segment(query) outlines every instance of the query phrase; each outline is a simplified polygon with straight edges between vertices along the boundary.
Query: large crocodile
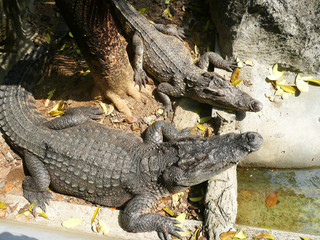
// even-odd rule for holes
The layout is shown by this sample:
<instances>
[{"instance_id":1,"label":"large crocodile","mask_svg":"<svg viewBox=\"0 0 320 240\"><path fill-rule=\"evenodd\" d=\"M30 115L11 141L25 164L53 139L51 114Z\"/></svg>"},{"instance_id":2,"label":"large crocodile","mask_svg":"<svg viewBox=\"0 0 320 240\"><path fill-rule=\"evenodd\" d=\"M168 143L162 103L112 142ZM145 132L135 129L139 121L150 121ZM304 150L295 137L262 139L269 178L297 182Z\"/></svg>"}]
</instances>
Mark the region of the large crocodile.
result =
<instances>
[{"instance_id":1,"label":"large crocodile","mask_svg":"<svg viewBox=\"0 0 320 240\"><path fill-rule=\"evenodd\" d=\"M157 231L160 239L170 239L170 234L180 238L179 232L182 228L175 226L177 220L156 214L150 213L151 206L161 197L178 192L188 187L202 182L210 178L214 175L236 164L249 153L258 150L261 146L263 141L260 134L253 132L238 134L232 133L220 136L214 136L207 138L189 135L188 131L179 131L169 123L162 121L156 122L148 128L143 139L133 134L118 130L108 128L92 120L98 118L101 112L94 108L76 108L67 110L64 116L48 121L44 118L36 108L33 96L30 91L33 83L39 79L45 66L46 50L36 49L14 65L13 69L6 76L5 83L0 86L0 126L4 135L13 147L23 155L25 166L30 174L23 180L23 194L30 203L36 201L34 207L40 207L45 211L51 197L48 187L57 192L82 198L91 202L107 206L119 206L126 205L121 216L122 225L127 231L138 232Z\"/></svg>"},{"instance_id":2,"label":"large crocodile","mask_svg":"<svg viewBox=\"0 0 320 240\"><path fill-rule=\"evenodd\" d=\"M207 71L210 61L217 67L232 71L235 65L230 63L214 52L206 52L200 59L198 66L193 61L189 52L181 40L184 34L183 30L173 25L152 24L130 4L125 0L112 0L117 12L126 32L133 40L133 45L135 53L134 66L135 81L140 84L145 82L146 76L144 69L151 75L159 81L158 92L163 101L165 108L167 112L172 110L171 102L169 96L178 97L185 96L200 102L210 104L214 106L235 110L256 112L262 110L262 103L235 87L222 77Z\"/></svg>"}]
</instances>

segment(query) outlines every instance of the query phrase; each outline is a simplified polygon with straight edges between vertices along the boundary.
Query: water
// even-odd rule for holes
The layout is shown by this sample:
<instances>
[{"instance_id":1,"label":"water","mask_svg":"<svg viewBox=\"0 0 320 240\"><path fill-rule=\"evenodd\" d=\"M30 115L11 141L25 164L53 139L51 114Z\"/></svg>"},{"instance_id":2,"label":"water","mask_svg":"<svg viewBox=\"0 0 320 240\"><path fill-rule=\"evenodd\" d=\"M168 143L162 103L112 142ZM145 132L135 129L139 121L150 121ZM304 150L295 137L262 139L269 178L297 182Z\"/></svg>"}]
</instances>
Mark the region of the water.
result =
<instances>
[{"instance_id":1,"label":"water","mask_svg":"<svg viewBox=\"0 0 320 240\"><path fill-rule=\"evenodd\" d=\"M313 234L320 234L320 169L298 170L279 170L257 169L238 168L238 208L237 223L245 225L283 230ZM265 200L272 191L277 191L279 203L267 209Z\"/></svg>"}]
</instances>

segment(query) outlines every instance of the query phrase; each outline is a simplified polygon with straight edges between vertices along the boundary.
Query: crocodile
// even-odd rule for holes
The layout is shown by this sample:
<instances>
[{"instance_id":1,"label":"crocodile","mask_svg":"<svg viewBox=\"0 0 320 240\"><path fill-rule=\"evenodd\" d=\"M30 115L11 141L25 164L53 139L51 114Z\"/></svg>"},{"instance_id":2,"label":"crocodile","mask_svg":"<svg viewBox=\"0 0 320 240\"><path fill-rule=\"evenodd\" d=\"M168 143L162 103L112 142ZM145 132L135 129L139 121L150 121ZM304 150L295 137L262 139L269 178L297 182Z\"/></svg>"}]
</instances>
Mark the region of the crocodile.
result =
<instances>
[{"instance_id":1,"label":"crocodile","mask_svg":"<svg viewBox=\"0 0 320 240\"><path fill-rule=\"evenodd\" d=\"M160 97L164 105L166 112L172 111L172 104L169 96L178 98L183 96L188 97L202 103L209 104L221 108L240 111L248 111L257 112L261 110L263 106L261 102L253 98L246 93L233 86L232 84L221 76L212 72L208 72L208 67L211 62L216 67L231 71L236 67L236 64L225 60L219 54L212 52L207 52L201 56L197 66L191 57L190 53L181 40L185 34L183 29L171 24L167 25L159 24L152 24L129 3L125 0L112 0L119 19L126 33L132 40L135 55L133 64L134 74L134 79L140 86L145 84L147 77L146 72L160 82L157 88Z\"/></svg>"},{"instance_id":2,"label":"crocodile","mask_svg":"<svg viewBox=\"0 0 320 240\"><path fill-rule=\"evenodd\" d=\"M113 207L124 206L119 220L123 228L130 232L147 232L156 231L160 239L170 240L170 235L181 238L179 232L183 230L177 226L177 220L150 212L152 207L158 199L173 193L179 192L188 187L205 181L222 171L238 163L248 154L257 150L261 147L263 140L261 134L254 132L248 132L239 134L231 133L219 136L203 137L190 135L188 130L178 131L170 122L158 121L151 125L146 131L143 138L137 135L120 130L109 128L97 122L102 112L98 109L93 107L81 107L68 109L63 116L48 121L38 110L35 105L35 100L32 94L33 85L40 78L48 58L48 51L40 48L35 48L32 52L16 63L6 76L4 82L0 87L0 129L8 142L23 158L27 173L22 184L24 197L31 203L35 202L33 209L40 207L44 212L49 204L52 195L48 188L60 193L81 198L96 204Z\"/></svg>"}]
</instances>

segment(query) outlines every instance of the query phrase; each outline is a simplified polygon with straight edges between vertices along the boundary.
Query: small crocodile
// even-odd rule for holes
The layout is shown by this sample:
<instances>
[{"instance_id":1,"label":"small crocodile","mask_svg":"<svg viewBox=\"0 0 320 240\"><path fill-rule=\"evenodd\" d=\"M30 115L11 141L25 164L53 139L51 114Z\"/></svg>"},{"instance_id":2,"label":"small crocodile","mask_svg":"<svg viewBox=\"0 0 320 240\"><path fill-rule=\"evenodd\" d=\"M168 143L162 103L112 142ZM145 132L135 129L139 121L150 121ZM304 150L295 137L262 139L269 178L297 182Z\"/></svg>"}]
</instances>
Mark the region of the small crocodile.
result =
<instances>
[{"instance_id":1,"label":"small crocodile","mask_svg":"<svg viewBox=\"0 0 320 240\"><path fill-rule=\"evenodd\" d=\"M29 175L25 177L22 187L24 196L30 203L35 202L34 208L39 207L45 211L51 197L48 187L57 192L78 197L97 204L115 207L125 205L120 221L124 229L131 232L141 232L156 231L161 239L169 240L171 235L181 238L178 232L183 230L176 226L178 222L174 219L149 212L159 198L181 191L186 188L207 180L216 174L236 164L248 154L259 149L262 145L263 139L259 133L249 132L239 134L233 133L205 138L198 136L191 136L187 130L178 131L172 124L164 121L157 121L147 129L143 139L137 135L109 128L94 121L102 113L98 109L82 107L68 109L62 117L47 121L36 108L34 98L31 93L33 84L40 78L45 65L47 52L40 48L36 48L31 53L15 64L11 71L6 76L5 83L0 86L0 127L6 139L24 157L24 163Z\"/></svg>"},{"instance_id":2,"label":"small crocodile","mask_svg":"<svg viewBox=\"0 0 320 240\"><path fill-rule=\"evenodd\" d=\"M180 28L174 25L152 24L130 4L125 0L112 0L121 21L128 36L132 37L135 56L133 69L135 81L139 84L145 84L146 76L144 69L151 75L160 82L158 88L158 92L163 101L166 112L172 111L172 105L169 96L178 97L185 96L200 102L209 104L214 106L233 110L259 112L262 108L262 103L240 90L233 86L225 79L212 72L207 71L210 62L214 64L217 68L222 68L228 71L232 71L236 65L225 60L219 55L213 52L207 52L200 58L198 66L194 64L194 62L188 50L181 40L184 35L184 31Z\"/></svg>"}]
</instances>

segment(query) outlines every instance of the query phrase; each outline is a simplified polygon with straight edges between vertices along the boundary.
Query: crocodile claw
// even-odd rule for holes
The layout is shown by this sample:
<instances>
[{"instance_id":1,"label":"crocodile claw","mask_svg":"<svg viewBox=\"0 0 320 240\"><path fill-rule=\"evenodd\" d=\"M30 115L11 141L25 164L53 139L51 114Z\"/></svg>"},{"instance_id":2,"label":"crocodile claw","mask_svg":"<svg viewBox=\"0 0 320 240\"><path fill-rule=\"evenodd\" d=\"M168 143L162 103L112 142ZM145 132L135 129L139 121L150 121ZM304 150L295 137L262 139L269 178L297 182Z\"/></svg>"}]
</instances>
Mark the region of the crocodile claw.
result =
<instances>
[{"instance_id":1,"label":"crocodile claw","mask_svg":"<svg viewBox=\"0 0 320 240\"><path fill-rule=\"evenodd\" d=\"M24 189L23 190L23 195L30 203L30 204L34 203L33 207L32 208L32 212L35 212L37 207L40 207L45 213L46 209L46 206L49 205L50 199L52 198L52 194L49 191L37 192Z\"/></svg>"},{"instance_id":2,"label":"crocodile claw","mask_svg":"<svg viewBox=\"0 0 320 240\"><path fill-rule=\"evenodd\" d=\"M134 78L135 84L139 86L139 90L141 91L142 86L146 87L147 76L146 72L142 69L139 69L134 71Z\"/></svg>"},{"instance_id":3,"label":"crocodile claw","mask_svg":"<svg viewBox=\"0 0 320 240\"><path fill-rule=\"evenodd\" d=\"M169 240L171 239L170 235L177 237L178 239L182 239L181 235L177 232L183 232L183 230L179 227L177 225L182 223L174 219L166 218L165 218L163 223L160 228L160 229L157 230L158 235L161 240Z\"/></svg>"}]
</instances>

